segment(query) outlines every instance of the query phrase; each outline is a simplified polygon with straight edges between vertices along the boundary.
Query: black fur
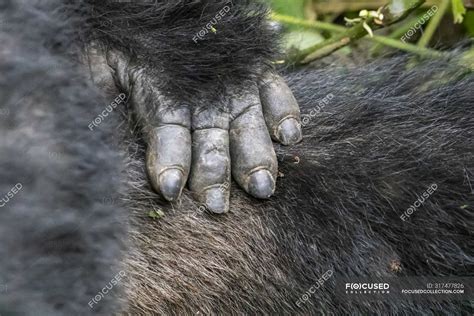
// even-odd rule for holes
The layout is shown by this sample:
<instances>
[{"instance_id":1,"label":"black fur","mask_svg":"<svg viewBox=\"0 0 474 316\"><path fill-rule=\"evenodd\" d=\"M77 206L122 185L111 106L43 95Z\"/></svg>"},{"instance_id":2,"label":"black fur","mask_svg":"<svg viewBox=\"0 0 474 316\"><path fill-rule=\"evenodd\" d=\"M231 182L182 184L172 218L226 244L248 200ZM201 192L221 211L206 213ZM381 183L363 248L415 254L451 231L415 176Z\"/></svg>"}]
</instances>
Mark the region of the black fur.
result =
<instances>
[{"instance_id":1,"label":"black fur","mask_svg":"<svg viewBox=\"0 0 474 316\"><path fill-rule=\"evenodd\" d=\"M267 23L268 8L258 0L221 0L133 1L125 2L88 0L78 7L75 1L72 6L86 20L76 27L81 31L84 43L97 42L108 48L114 48L126 53L147 69L151 76L157 78L155 83L166 93L182 102L193 104L204 98L210 102L223 93L229 84L257 78L261 71L270 66L274 53L276 38ZM206 25L212 22L215 32L209 31ZM203 36L197 36L202 29L208 32Z\"/></svg>"},{"instance_id":2,"label":"black fur","mask_svg":"<svg viewBox=\"0 0 474 316\"><path fill-rule=\"evenodd\" d=\"M340 314L464 315L473 310L469 302L390 303L381 301L369 304L343 301L334 293L335 280L342 277L405 276L473 276L473 163L474 97L469 89L474 84L474 77L446 61L432 61L406 71L406 57L376 61L358 68L331 67L287 75L288 80L305 114L316 113L306 124L304 142L289 149L284 147L278 149L281 177L274 198L264 202L253 200L233 187L230 214L218 217L204 214L196 203L186 195L181 204L170 208L150 191L145 176L137 171L143 169L142 152L128 166L133 187L129 198L135 210L133 239L141 254L133 253L128 260L133 282L129 292L133 314L195 314L198 310L202 314ZM329 269L335 274L307 303L296 305L301 296ZM400 217L434 183L439 187L405 222ZM152 208L166 210L163 220L153 221L146 213ZM129 152L137 154L137 145L132 141ZM441 75L447 82L438 82ZM331 99L325 106L321 101Z\"/></svg>"},{"instance_id":3,"label":"black fur","mask_svg":"<svg viewBox=\"0 0 474 316\"><path fill-rule=\"evenodd\" d=\"M121 309L137 315L166 314L393 314L460 315L472 313L470 302L414 303L375 302L371 304L342 301L334 294L334 278L342 276L373 276L454 275L473 276L473 145L474 115L473 76L445 61L432 61L406 71L404 57L378 61L358 68L331 67L286 75L304 114L314 114L305 127L305 140L294 148L278 148L281 174L275 197L265 202L252 199L233 186L231 213L221 216L208 215L186 192L179 204L170 206L149 188L143 161L144 146L136 136L133 120L120 123L118 112L113 114L92 133L86 126L110 101L100 97L75 61L81 46L92 38L119 47L130 42L136 54L143 43L119 32L106 39L97 36L129 19L128 12L100 29L96 13L119 4L98 5L86 21L99 33L78 33L77 25L83 24L87 6L56 7L57 1L5 1L1 2L0 89L0 197L9 192L17 182L23 187L0 211L0 301L0 313L51 315L111 314ZM172 82L207 95L208 84L219 72L213 72L203 51L195 60L184 59L165 71L165 78L177 78ZM91 309L87 303L122 269L127 273L124 297L119 285ZM223 59L216 69L230 75L231 69L250 79L252 70L239 63L230 65L218 41L220 30L217 26L218 57ZM308 301L298 307L295 302L330 268L335 274ZM406 222L399 218L433 182L439 187ZM131 123L123 143L127 144L127 177L120 177L122 161L115 144L127 123ZM223 30L245 56L245 43L233 29ZM268 57L267 52L251 46L257 64ZM166 59L156 60L152 50L144 54L144 62L166 63ZM196 78L185 78L186 63L196 68ZM182 44L170 37L171 50L159 58L172 58L167 54ZM178 0L169 6L176 14L183 2ZM122 200L117 198L123 180L127 183ZM123 260L121 254L129 238L132 242ZM333 97L325 106L318 103L331 93ZM177 14L176 19L159 25L171 24L187 14ZM399 262L401 270L391 268L391 262ZM158 210L165 212L163 218L155 219ZM217 82L224 87L230 76ZM210 45L213 34L208 34L206 45ZM147 37L146 28L137 33ZM123 42L113 38L124 35ZM194 28L200 23L188 21Z\"/></svg>"},{"instance_id":4,"label":"black fur","mask_svg":"<svg viewBox=\"0 0 474 316\"><path fill-rule=\"evenodd\" d=\"M88 303L121 269L120 258L126 242L127 220L124 207L107 203L107 198L118 196L121 190L122 157L110 132L115 128L117 115L102 124L102 132L91 132L86 126L110 101L102 98L76 63L53 53L46 46L52 36L61 37L66 33L61 22L46 15L43 6L40 10L26 2L2 2L0 20L7 31L0 32L0 149L0 194L1 198L0 219L0 315L80 315L91 314ZM115 299L118 290L103 299L93 311L101 314L112 312L119 306ZM13 198L3 198L17 183L20 190Z\"/></svg>"}]
</instances>

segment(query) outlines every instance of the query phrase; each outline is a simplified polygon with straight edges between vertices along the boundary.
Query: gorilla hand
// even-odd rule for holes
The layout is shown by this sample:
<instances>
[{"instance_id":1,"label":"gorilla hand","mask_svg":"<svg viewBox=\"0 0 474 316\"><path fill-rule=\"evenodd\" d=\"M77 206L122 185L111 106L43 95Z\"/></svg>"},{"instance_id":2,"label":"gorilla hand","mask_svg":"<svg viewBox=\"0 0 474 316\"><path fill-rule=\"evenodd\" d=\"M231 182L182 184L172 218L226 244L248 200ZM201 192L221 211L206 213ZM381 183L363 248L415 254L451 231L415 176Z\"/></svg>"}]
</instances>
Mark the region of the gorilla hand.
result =
<instances>
[{"instance_id":1,"label":"gorilla hand","mask_svg":"<svg viewBox=\"0 0 474 316\"><path fill-rule=\"evenodd\" d=\"M229 207L231 173L236 182L247 192L257 198L268 198L274 193L277 173L277 161L271 138L285 145L295 144L302 139L299 107L290 90L281 77L270 70L263 74L261 82L245 83L228 88L224 96L217 102L222 104L204 104L198 99L194 105L178 101L160 90L157 79L150 75L143 66L139 66L120 52L112 51L102 54L97 50L91 49L88 54L90 67L94 80L101 86L117 86L129 95L129 99L143 127L147 145L147 167L149 176L154 189L162 194L167 201L177 200L188 179L189 187L199 201L205 204L208 210L215 213L225 213Z\"/></svg>"}]
</instances>

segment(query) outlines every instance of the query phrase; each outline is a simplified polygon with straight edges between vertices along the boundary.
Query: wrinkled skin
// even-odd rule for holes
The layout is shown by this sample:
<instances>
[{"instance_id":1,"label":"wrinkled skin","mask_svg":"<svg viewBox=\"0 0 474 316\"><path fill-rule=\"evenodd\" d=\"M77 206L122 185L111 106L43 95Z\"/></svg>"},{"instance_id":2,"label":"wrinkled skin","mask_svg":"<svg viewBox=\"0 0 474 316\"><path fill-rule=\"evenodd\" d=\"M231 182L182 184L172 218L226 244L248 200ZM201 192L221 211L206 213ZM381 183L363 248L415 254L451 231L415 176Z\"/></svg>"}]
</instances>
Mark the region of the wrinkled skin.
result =
<instances>
[{"instance_id":1,"label":"wrinkled skin","mask_svg":"<svg viewBox=\"0 0 474 316\"><path fill-rule=\"evenodd\" d=\"M87 52L87 60L94 82L107 91L117 93L117 89L125 92L143 128L145 140L148 146L147 153L147 168L149 177L154 189L170 202L177 201L187 181L196 199L204 204L208 210L214 213L226 213L229 208L231 174L237 183L248 193L254 197L264 199L271 197L275 190L278 167L272 139L284 145L297 144L302 138L300 114L298 105L291 91L281 77L272 71L263 72L261 82L246 82L228 89L218 105L200 104L198 99L195 104L177 101L160 90L159 78L155 78L148 72L123 53L91 46Z\"/></svg>"}]
</instances>

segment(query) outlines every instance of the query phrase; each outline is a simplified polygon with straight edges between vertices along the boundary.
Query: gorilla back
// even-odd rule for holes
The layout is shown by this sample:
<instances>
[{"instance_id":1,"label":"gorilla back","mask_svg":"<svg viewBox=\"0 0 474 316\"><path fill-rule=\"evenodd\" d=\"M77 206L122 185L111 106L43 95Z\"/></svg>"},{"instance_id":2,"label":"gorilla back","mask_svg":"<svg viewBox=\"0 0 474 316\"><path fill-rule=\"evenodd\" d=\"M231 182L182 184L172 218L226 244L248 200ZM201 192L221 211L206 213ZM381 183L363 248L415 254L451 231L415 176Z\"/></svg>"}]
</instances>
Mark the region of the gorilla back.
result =
<instances>
[{"instance_id":1,"label":"gorilla back","mask_svg":"<svg viewBox=\"0 0 474 316\"><path fill-rule=\"evenodd\" d=\"M406 58L398 57L351 68L332 67L289 74L287 78L302 108L305 137L302 143L291 149L278 148L281 178L275 197L265 202L254 200L238 192L231 196L231 213L218 217L206 215L191 198L184 197L180 204L170 208L151 192L142 171L143 163L135 142L131 142L130 153L134 153L128 167L131 186L128 200L132 203L134 228L131 235L136 251L130 252L127 260L130 277L127 292L133 314L336 314L441 314L460 315L473 310L469 302L372 302L346 301L336 295L335 279L343 277L473 276L472 232L473 226L473 166L474 96L471 91L474 77L442 61L427 62L410 70L405 70ZM329 270L332 276L309 298L301 299ZM166 208L164 217L154 220L147 216L150 209L158 211ZM440 68L450 83L438 82ZM419 85L420 81L429 82L424 86Z\"/></svg>"}]
</instances>

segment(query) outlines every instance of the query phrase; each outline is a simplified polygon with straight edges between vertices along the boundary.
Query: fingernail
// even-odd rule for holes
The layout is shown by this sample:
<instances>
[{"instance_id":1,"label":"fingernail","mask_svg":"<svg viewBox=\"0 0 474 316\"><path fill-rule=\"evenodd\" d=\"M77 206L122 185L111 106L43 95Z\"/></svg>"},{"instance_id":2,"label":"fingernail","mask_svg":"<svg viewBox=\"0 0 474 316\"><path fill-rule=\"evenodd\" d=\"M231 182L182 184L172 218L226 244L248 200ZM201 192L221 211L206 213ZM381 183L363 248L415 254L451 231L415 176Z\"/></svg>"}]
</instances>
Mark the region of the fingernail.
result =
<instances>
[{"instance_id":1,"label":"fingernail","mask_svg":"<svg viewBox=\"0 0 474 316\"><path fill-rule=\"evenodd\" d=\"M184 184L183 182L184 176L181 170L177 169L168 169L159 175L159 185L160 191L166 200L170 201L170 202L174 201L178 198L181 193Z\"/></svg>"},{"instance_id":2,"label":"fingernail","mask_svg":"<svg viewBox=\"0 0 474 316\"><path fill-rule=\"evenodd\" d=\"M292 118L286 118L278 127L278 138L283 145L288 145L295 144L301 141L302 137L301 125L296 119Z\"/></svg>"},{"instance_id":3,"label":"fingernail","mask_svg":"<svg viewBox=\"0 0 474 316\"><path fill-rule=\"evenodd\" d=\"M208 210L211 212L218 214L226 213L227 212L229 207L228 198L225 191L220 187L218 188L212 188L205 191L205 204Z\"/></svg>"},{"instance_id":4,"label":"fingernail","mask_svg":"<svg viewBox=\"0 0 474 316\"><path fill-rule=\"evenodd\" d=\"M266 199L273 195L275 187L275 182L271 174L268 170L259 170L250 175L248 187L248 190L251 195L257 198Z\"/></svg>"}]
</instances>

